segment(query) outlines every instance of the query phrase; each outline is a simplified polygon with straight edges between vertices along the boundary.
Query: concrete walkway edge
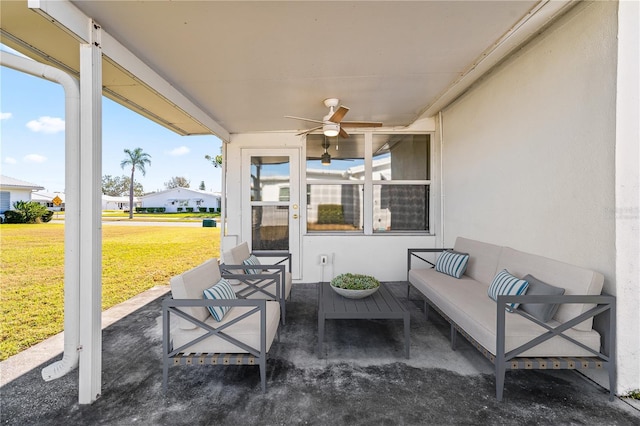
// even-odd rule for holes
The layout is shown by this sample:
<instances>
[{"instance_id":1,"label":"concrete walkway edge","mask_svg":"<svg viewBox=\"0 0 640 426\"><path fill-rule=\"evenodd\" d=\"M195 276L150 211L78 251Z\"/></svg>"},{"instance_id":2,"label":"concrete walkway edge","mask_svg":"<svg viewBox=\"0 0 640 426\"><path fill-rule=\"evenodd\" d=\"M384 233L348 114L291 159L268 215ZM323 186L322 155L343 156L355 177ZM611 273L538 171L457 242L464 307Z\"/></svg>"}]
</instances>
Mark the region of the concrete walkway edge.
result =
<instances>
[{"instance_id":1,"label":"concrete walkway edge","mask_svg":"<svg viewBox=\"0 0 640 426\"><path fill-rule=\"evenodd\" d=\"M64 332L61 332L11 357L4 361L0 362L0 387L5 385L38 366L49 361L53 362L57 360L58 355L61 355L64 349ZM156 286L102 312L102 330L148 303L166 294L171 290L168 284L164 286Z\"/></svg>"}]
</instances>

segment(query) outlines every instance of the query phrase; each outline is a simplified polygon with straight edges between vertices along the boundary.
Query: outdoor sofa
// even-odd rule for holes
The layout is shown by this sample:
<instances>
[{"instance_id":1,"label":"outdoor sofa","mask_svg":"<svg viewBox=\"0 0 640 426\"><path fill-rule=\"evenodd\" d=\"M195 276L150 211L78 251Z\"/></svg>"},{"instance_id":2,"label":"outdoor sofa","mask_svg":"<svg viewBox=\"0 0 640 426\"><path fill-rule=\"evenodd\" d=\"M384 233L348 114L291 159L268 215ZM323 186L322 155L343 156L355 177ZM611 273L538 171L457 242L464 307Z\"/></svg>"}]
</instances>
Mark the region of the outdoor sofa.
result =
<instances>
[{"instance_id":1,"label":"outdoor sofa","mask_svg":"<svg viewBox=\"0 0 640 426\"><path fill-rule=\"evenodd\" d=\"M262 393L266 392L266 362L269 351L278 333L280 318L280 306L278 300L246 299L236 295L224 274L221 274L218 259L211 259L191 269L170 279L171 295L163 300L163 390L167 391L168 379L168 370L171 365L258 365L260 370ZM271 277L272 283L279 282L279 277ZM172 321L172 315L178 316L178 321Z\"/></svg>"},{"instance_id":2,"label":"outdoor sofa","mask_svg":"<svg viewBox=\"0 0 640 426\"><path fill-rule=\"evenodd\" d=\"M604 368L609 372L610 400L613 400L616 383L615 344L615 297L601 294L604 278L600 273L510 248L458 237L452 250L438 249L408 249L408 296L413 286L424 297L425 314L427 318L430 305L450 323L451 348L455 350L457 332L461 334L495 365L496 398L502 400L506 369L573 369ZM605 324L596 331L593 327L595 315L601 317L597 323ZM427 256L427 252L440 252L437 262ZM464 266L464 256L468 254L463 275L457 278L461 271L457 267ZM490 291L495 299L489 296Z\"/></svg>"}]
</instances>

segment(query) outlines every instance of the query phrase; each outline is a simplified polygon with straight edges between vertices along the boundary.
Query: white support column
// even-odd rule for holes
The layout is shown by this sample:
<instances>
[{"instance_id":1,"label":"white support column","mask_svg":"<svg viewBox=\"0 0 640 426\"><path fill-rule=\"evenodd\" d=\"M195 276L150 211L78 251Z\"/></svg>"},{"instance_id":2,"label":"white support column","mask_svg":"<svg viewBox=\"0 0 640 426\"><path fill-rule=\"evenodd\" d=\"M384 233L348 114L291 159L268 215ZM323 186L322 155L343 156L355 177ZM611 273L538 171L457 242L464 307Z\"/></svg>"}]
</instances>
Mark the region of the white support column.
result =
<instances>
[{"instance_id":1,"label":"white support column","mask_svg":"<svg viewBox=\"0 0 640 426\"><path fill-rule=\"evenodd\" d=\"M101 394L102 347L101 324L101 259L102 255L101 220L102 107L102 53L100 45L100 27L91 21L91 39L89 44L81 44L80 49L80 97L81 111L80 186L80 327L79 404L88 404L94 402Z\"/></svg>"},{"instance_id":2,"label":"white support column","mask_svg":"<svg viewBox=\"0 0 640 426\"><path fill-rule=\"evenodd\" d=\"M617 357L618 385L615 393L624 394L640 388L640 294L640 152L638 142L640 138L640 127L637 120L640 115L640 32L638 26L640 15L640 4L636 1L619 1L618 6L618 55L616 111L616 203L615 210L616 232L616 278L615 291L617 298Z\"/></svg>"}]
</instances>

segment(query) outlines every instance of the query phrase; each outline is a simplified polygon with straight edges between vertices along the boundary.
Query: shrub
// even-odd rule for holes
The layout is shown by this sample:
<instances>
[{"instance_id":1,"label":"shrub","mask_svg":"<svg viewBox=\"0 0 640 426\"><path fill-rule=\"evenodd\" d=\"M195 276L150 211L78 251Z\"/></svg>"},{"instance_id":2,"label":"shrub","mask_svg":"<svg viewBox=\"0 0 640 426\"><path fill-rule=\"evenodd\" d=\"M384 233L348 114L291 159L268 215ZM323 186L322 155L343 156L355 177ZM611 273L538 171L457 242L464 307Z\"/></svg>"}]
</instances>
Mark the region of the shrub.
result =
<instances>
[{"instance_id":1,"label":"shrub","mask_svg":"<svg viewBox=\"0 0 640 426\"><path fill-rule=\"evenodd\" d=\"M204 213L207 212L207 208L205 207L200 207L198 208L200 213Z\"/></svg>"},{"instance_id":2,"label":"shrub","mask_svg":"<svg viewBox=\"0 0 640 426\"><path fill-rule=\"evenodd\" d=\"M192 213L194 210L194 208L192 207L186 207L186 211L190 213Z\"/></svg>"},{"instance_id":3,"label":"shrub","mask_svg":"<svg viewBox=\"0 0 640 426\"><path fill-rule=\"evenodd\" d=\"M344 216L343 212L342 205L336 204L318 204L318 224L344 224Z\"/></svg>"},{"instance_id":4,"label":"shrub","mask_svg":"<svg viewBox=\"0 0 640 426\"><path fill-rule=\"evenodd\" d=\"M41 220L45 223L50 222L54 214L54 212L50 210L47 210L47 212L41 216Z\"/></svg>"},{"instance_id":5,"label":"shrub","mask_svg":"<svg viewBox=\"0 0 640 426\"><path fill-rule=\"evenodd\" d=\"M181 207L177 207L177 212L182 212L183 210L183 208Z\"/></svg>"},{"instance_id":6,"label":"shrub","mask_svg":"<svg viewBox=\"0 0 640 426\"><path fill-rule=\"evenodd\" d=\"M166 212L166 208L164 207L160 207L155 210L160 213L164 213Z\"/></svg>"},{"instance_id":7,"label":"shrub","mask_svg":"<svg viewBox=\"0 0 640 426\"><path fill-rule=\"evenodd\" d=\"M4 212L5 218L5 222L9 224L12 224L25 223L24 215L21 212L12 210L9 210Z\"/></svg>"},{"instance_id":8,"label":"shrub","mask_svg":"<svg viewBox=\"0 0 640 426\"><path fill-rule=\"evenodd\" d=\"M216 210L215 208L211 208L211 207L208 209L210 213L214 213Z\"/></svg>"},{"instance_id":9,"label":"shrub","mask_svg":"<svg viewBox=\"0 0 640 426\"><path fill-rule=\"evenodd\" d=\"M135 207L135 212L138 213L142 213L146 211L146 208L144 207Z\"/></svg>"},{"instance_id":10,"label":"shrub","mask_svg":"<svg viewBox=\"0 0 640 426\"><path fill-rule=\"evenodd\" d=\"M24 202L26 201L16 201L13 206L16 212L20 214L13 218L18 219L21 215L21 221L13 222L8 223L40 223L42 220L42 216L48 212L48 209L44 206L34 201ZM5 215L6 218L6 212Z\"/></svg>"}]
</instances>

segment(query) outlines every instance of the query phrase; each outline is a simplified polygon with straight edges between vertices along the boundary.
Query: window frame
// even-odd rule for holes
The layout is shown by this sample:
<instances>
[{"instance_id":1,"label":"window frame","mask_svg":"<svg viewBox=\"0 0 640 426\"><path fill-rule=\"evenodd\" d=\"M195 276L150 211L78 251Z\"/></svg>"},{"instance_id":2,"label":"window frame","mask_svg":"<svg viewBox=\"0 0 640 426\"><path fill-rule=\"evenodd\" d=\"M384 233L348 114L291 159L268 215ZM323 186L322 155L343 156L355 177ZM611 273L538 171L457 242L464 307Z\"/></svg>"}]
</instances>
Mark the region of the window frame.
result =
<instances>
[{"instance_id":1,"label":"window frame","mask_svg":"<svg viewBox=\"0 0 640 426\"><path fill-rule=\"evenodd\" d=\"M342 231L338 230L324 231L309 231L306 214L302 225L304 235L341 235L345 236L352 235L380 236L391 235L435 235L434 227L433 180L435 151L434 146L434 132L430 131L393 132L385 131L369 131L367 132L354 132L354 134L361 134L365 136L364 174L364 180L355 180L307 179L307 144L306 137L303 147L304 164L302 172L304 179L303 187L305 192L304 198L305 212L309 208L307 192L308 186L319 185L363 185L362 201L363 218L361 231ZM429 179L421 180L387 180L373 179L373 134L395 134L418 135L428 135L429 165ZM376 231L374 227L374 185L417 185L429 187L429 198L427 216L428 230Z\"/></svg>"}]
</instances>

